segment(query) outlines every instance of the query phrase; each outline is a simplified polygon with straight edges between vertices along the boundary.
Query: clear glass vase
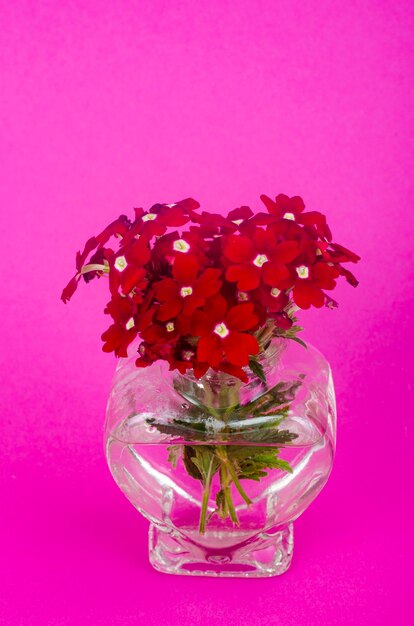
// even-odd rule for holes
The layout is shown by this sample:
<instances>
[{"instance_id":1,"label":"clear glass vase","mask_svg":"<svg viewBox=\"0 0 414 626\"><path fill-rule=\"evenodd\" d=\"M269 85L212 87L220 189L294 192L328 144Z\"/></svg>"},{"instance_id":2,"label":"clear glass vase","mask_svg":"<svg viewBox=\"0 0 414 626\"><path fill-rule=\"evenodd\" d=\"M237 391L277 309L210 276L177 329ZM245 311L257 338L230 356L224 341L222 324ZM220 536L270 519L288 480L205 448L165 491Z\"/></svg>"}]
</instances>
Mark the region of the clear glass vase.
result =
<instances>
[{"instance_id":1,"label":"clear glass vase","mask_svg":"<svg viewBox=\"0 0 414 626\"><path fill-rule=\"evenodd\" d=\"M336 418L334 389L329 363L314 347L305 348L290 340L276 339L261 357L260 372L246 384L226 374L210 371L201 379L168 371L163 361L141 370L135 367L136 355L119 361L108 403L105 436L106 458L115 481L132 504L150 521L149 540L149 560L157 570L168 573L194 575L260 577L282 574L289 567L293 550L293 521L308 507L327 481L334 458Z\"/></svg>"}]
</instances>

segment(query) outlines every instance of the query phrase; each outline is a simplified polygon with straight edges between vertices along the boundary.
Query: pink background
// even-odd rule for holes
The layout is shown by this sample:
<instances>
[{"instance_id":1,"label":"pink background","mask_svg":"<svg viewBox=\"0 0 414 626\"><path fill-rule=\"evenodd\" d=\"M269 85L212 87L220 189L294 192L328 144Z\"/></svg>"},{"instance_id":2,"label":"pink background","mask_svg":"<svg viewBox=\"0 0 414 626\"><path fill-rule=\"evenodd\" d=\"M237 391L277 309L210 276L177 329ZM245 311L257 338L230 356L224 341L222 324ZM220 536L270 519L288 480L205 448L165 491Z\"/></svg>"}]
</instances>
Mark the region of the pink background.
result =
<instances>
[{"instance_id":1,"label":"pink background","mask_svg":"<svg viewBox=\"0 0 414 626\"><path fill-rule=\"evenodd\" d=\"M411 415L413 271L413 117L414 5L408 1L226 1L9 1L1 0L1 174L2 246L0 444L0 625L109 625L240 624L291 626L409 624L408 591L412 586L412 540L408 513L413 484ZM327 211L337 240L362 254L357 292L345 284L337 289L340 310L304 313L305 337L324 352L333 365L339 411L338 451L334 472L324 492L296 524L296 548L292 568L283 577L260 580L219 580L164 576L152 570L147 560L147 523L120 494L105 465L102 446L103 417L115 359L100 352L100 335L109 323L101 312L108 295L102 283L82 286L70 306L59 302L60 290L73 271L74 251L118 214L159 201L172 202L192 194L209 210L225 211L246 202L257 207L259 193L302 194L309 208Z\"/></svg>"}]
</instances>

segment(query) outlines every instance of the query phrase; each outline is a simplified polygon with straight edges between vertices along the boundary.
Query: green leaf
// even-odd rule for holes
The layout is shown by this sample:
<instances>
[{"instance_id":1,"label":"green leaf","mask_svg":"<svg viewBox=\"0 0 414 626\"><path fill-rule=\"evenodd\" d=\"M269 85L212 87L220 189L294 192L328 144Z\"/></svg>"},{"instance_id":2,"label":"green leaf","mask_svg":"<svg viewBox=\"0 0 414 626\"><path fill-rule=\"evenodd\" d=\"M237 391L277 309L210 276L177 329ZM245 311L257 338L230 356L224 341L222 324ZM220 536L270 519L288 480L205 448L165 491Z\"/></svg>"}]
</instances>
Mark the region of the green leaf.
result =
<instances>
[{"instance_id":1,"label":"green leaf","mask_svg":"<svg viewBox=\"0 0 414 626\"><path fill-rule=\"evenodd\" d=\"M234 459L235 464L238 469L238 477L241 479L247 479L259 481L263 477L267 476L269 470L273 469L277 469L288 472L292 472L290 464L286 461L279 458L279 448L272 446L227 446L227 454L230 459Z\"/></svg>"},{"instance_id":2,"label":"green leaf","mask_svg":"<svg viewBox=\"0 0 414 626\"><path fill-rule=\"evenodd\" d=\"M185 441L195 441L204 440L207 438L202 434L206 433L207 427L206 418L195 420L190 415L188 420L180 419L173 419L168 422L158 422L153 418L147 418L147 423L156 428L160 433L183 439Z\"/></svg>"},{"instance_id":3,"label":"green leaf","mask_svg":"<svg viewBox=\"0 0 414 626\"><path fill-rule=\"evenodd\" d=\"M182 448L184 447L181 445L172 445L167 447L168 453L169 451L168 460L172 465L174 469L176 468L180 457L183 451Z\"/></svg>"},{"instance_id":4,"label":"green leaf","mask_svg":"<svg viewBox=\"0 0 414 626\"><path fill-rule=\"evenodd\" d=\"M187 472L190 476L198 480L203 480L203 477L199 469L193 461L196 455L194 448L190 446L184 446L183 462Z\"/></svg>"},{"instance_id":5,"label":"green leaf","mask_svg":"<svg viewBox=\"0 0 414 626\"><path fill-rule=\"evenodd\" d=\"M249 367L253 373L255 375L264 383L266 384L266 378L263 367L258 361L253 358L249 360Z\"/></svg>"},{"instance_id":6,"label":"green leaf","mask_svg":"<svg viewBox=\"0 0 414 626\"><path fill-rule=\"evenodd\" d=\"M285 460L279 458L274 460L274 467L290 473L294 472L293 471L292 468L289 463Z\"/></svg>"},{"instance_id":7,"label":"green leaf","mask_svg":"<svg viewBox=\"0 0 414 626\"><path fill-rule=\"evenodd\" d=\"M218 459L214 453L215 448L208 446L197 446L192 449L195 451L195 455L192 459L193 464L196 466L202 476L203 480L207 480L208 475L214 475L219 467L220 464Z\"/></svg>"},{"instance_id":8,"label":"green leaf","mask_svg":"<svg viewBox=\"0 0 414 626\"><path fill-rule=\"evenodd\" d=\"M289 339L296 342L301 345L306 349L307 349L307 345L303 340L296 336L289 337Z\"/></svg>"},{"instance_id":9,"label":"green leaf","mask_svg":"<svg viewBox=\"0 0 414 626\"><path fill-rule=\"evenodd\" d=\"M217 508L219 512L223 512L225 507L225 497L223 489L220 489L216 494L216 502Z\"/></svg>"}]
</instances>

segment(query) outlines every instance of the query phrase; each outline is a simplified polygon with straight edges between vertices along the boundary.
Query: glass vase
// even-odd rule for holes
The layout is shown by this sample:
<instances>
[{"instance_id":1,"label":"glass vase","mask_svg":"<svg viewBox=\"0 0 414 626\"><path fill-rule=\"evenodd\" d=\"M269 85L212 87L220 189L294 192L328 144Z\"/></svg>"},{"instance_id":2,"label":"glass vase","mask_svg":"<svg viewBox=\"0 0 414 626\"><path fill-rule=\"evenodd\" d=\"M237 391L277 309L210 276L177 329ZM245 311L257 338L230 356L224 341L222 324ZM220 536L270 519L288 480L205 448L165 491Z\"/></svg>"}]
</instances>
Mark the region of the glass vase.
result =
<instances>
[{"instance_id":1,"label":"glass vase","mask_svg":"<svg viewBox=\"0 0 414 626\"><path fill-rule=\"evenodd\" d=\"M117 484L136 509L149 520L149 558L154 568L164 573L194 575L260 577L277 575L286 571L291 562L293 550L293 522L312 502L328 479L334 458L336 418L334 389L329 364L320 352L308 345L307 349L289 339L274 339L260 359L257 374L244 383L230 375L209 370L199 381L190 374L183 375L170 371L163 361L141 370L135 366L136 355L119 361L108 402L105 432L105 450L110 471Z\"/></svg>"}]
</instances>

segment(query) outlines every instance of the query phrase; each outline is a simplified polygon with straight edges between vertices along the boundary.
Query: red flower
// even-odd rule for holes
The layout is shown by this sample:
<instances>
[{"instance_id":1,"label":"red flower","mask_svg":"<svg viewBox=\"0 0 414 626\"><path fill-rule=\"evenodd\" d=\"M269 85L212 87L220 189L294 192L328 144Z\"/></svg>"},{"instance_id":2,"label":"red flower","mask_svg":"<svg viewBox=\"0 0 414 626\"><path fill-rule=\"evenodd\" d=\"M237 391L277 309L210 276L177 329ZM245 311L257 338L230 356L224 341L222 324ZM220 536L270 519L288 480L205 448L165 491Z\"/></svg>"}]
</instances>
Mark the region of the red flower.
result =
<instances>
[{"instance_id":1,"label":"red flower","mask_svg":"<svg viewBox=\"0 0 414 626\"><path fill-rule=\"evenodd\" d=\"M135 220L129 231L124 238L123 243L126 245L130 243L136 238L142 237L148 241L155 237L160 237L166 234L168 228L173 227L181 226L185 224L190 220L190 216L195 213L195 209L199 207L199 203L192 199L188 198L179 202L170 204L155 204L146 212L141 208L135 209Z\"/></svg>"},{"instance_id":2,"label":"red flower","mask_svg":"<svg viewBox=\"0 0 414 626\"><path fill-rule=\"evenodd\" d=\"M124 246L115 254L111 254L109 259L110 263L110 272L109 276L111 293L116 294L120 290L126 295L136 288L136 294L140 294L141 290L147 286L146 273L144 266L149 260L151 256L147 242L143 239L136 239L128 246Z\"/></svg>"},{"instance_id":3,"label":"red flower","mask_svg":"<svg viewBox=\"0 0 414 626\"><path fill-rule=\"evenodd\" d=\"M323 239L331 240L332 236L324 215L318 211L304 212L305 206L303 199L299 196L295 196L290 198L284 194L279 194L274 201L265 195L261 195L260 197L271 215L278 220L287 220L302 225ZM293 230L291 226L287 229Z\"/></svg>"},{"instance_id":4,"label":"red flower","mask_svg":"<svg viewBox=\"0 0 414 626\"><path fill-rule=\"evenodd\" d=\"M171 346L168 344L165 348L164 344L160 346L156 344L154 345L149 344L144 341L140 343L138 349L138 353L140 356L136 359L135 363L137 367L147 367L151 365L158 360L168 360L171 356Z\"/></svg>"},{"instance_id":5,"label":"red flower","mask_svg":"<svg viewBox=\"0 0 414 626\"><path fill-rule=\"evenodd\" d=\"M278 218L291 220L293 221L297 220L304 211L305 207L303 199L299 196L295 196L290 198L284 194L277 195L274 201L263 193L260 198L270 213Z\"/></svg>"},{"instance_id":6,"label":"red flower","mask_svg":"<svg viewBox=\"0 0 414 626\"><path fill-rule=\"evenodd\" d=\"M298 244L294 241L287 241L277 244L271 234L257 227L252 238L241 235L229 235L223 249L223 254L232 264L227 268L226 277L230 282L238 282L237 286L240 291L249 291L258 288L262 280L267 286L278 287L281 281L286 280L290 275L285 263L291 262L296 257L298 250Z\"/></svg>"},{"instance_id":7,"label":"red flower","mask_svg":"<svg viewBox=\"0 0 414 626\"><path fill-rule=\"evenodd\" d=\"M291 197L281 194L273 200L265 196L261 197L269 212L254 212L245 205L230 211L226 217L208 212L197 213L200 204L189 198L178 203L153 205L149 211L137 207L133 223L124 214L86 242L84 249L76 254L76 273L61 294L64 303L71 298L81 277L87 282L107 274L112 298L104 311L113 317L113 323L102 335L104 351L112 351L118 356L125 356L133 339L140 338L136 366L145 367L160 359L168 362L170 368L184 373L191 368L196 377L203 376L210 367L246 381L248 360L260 350L255 331L262 330L262 337L281 336L292 326L292 300L301 308L326 306L333 308L338 304L324 292L335 287L338 276L344 276L350 284L356 286L358 281L343 264L359 261L359 257L339 244L331 242L331 234L324 216L316 211L306 212L303 200L298 196ZM106 245L110 237L117 240L116 248Z\"/></svg>"},{"instance_id":8,"label":"red flower","mask_svg":"<svg viewBox=\"0 0 414 626\"><path fill-rule=\"evenodd\" d=\"M322 307L325 302L325 295L322 290L325 289L333 289L336 285L336 279L339 275L338 269L322 260L316 243L304 241L301 246L301 252L295 260L290 266L291 270L291 280L289 286L293 286L292 297L297 306L303 309L307 309L312 305L316 307Z\"/></svg>"},{"instance_id":9,"label":"red flower","mask_svg":"<svg viewBox=\"0 0 414 626\"><path fill-rule=\"evenodd\" d=\"M82 274L82 269L89 254L97 247L103 247L110 238L115 235L123 236L128 230L130 226L130 222L125 215L121 215L118 219L109 224L97 237L91 237L86 243L83 251L76 254L76 268L77 272L74 277L70 280L67 286L62 291L61 298L65 304L70 299L76 290L80 278Z\"/></svg>"},{"instance_id":10,"label":"red flower","mask_svg":"<svg viewBox=\"0 0 414 626\"><path fill-rule=\"evenodd\" d=\"M289 297L286 292L275 287L271 288L266 286L262 286L258 291L254 293L254 299L262 305L266 307L269 312L278 312L282 311L288 305L289 301Z\"/></svg>"},{"instance_id":11,"label":"red flower","mask_svg":"<svg viewBox=\"0 0 414 626\"><path fill-rule=\"evenodd\" d=\"M230 307L223 296L218 294L208 300L203 310L197 310L192 317L190 328L192 335L199 337L197 348L197 360L216 368L221 364L224 359L233 365L241 367L248 365L250 356L259 353L259 346L257 340L253 335L246 332L257 326L258 318L254 311L253 303L242 304Z\"/></svg>"},{"instance_id":12,"label":"red flower","mask_svg":"<svg viewBox=\"0 0 414 626\"><path fill-rule=\"evenodd\" d=\"M338 271L340 275L344 276L348 283L355 287L359 285L358 281L352 273L347 269L340 265L345 262L351 262L356 263L361 259L358 255L339 244L333 243L326 244L324 241L319 244L320 251L323 258L326 262L334 266Z\"/></svg>"},{"instance_id":13,"label":"red flower","mask_svg":"<svg viewBox=\"0 0 414 626\"><path fill-rule=\"evenodd\" d=\"M153 284L156 298L161 303L156 316L158 320L164 321L173 319L180 315L187 316L191 315L195 309L203 306L207 298L215 294L220 288L222 283L219 279L222 270L210 268L199 274L199 265L196 258L192 255L180 254L175 259L172 270L172 278L167 278Z\"/></svg>"},{"instance_id":14,"label":"red flower","mask_svg":"<svg viewBox=\"0 0 414 626\"><path fill-rule=\"evenodd\" d=\"M282 311L283 312L276 312L271 316L274 322L277 327L282 329L283 330L288 330L292 327L293 323L292 319L289 316L286 312Z\"/></svg>"},{"instance_id":15,"label":"red flower","mask_svg":"<svg viewBox=\"0 0 414 626\"><path fill-rule=\"evenodd\" d=\"M154 308L149 308L147 303L138 308L136 304L132 302L127 298L116 294L107 305L104 312L108 314L114 319L114 323L103 333L101 338L104 342L103 351L108 352L114 351L116 356L127 357L127 349L138 333L143 331L151 322L154 312Z\"/></svg>"},{"instance_id":16,"label":"red flower","mask_svg":"<svg viewBox=\"0 0 414 626\"><path fill-rule=\"evenodd\" d=\"M254 214L250 207L246 206L241 207L231 210L226 217L219 214L211 213L204 211L193 220L200 224L199 231L203 237L211 238L220 235L227 235L239 231L246 234L255 228Z\"/></svg>"},{"instance_id":17,"label":"red flower","mask_svg":"<svg viewBox=\"0 0 414 626\"><path fill-rule=\"evenodd\" d=\"M108 352L114 351L117 356L127 356L127 348L137 335L137 330L134 319L135 306L126 298L119 297L111 301L107 306L105 312L110 313L115 319L114 323L102 334L101 338L104 342L103 351Z\"/></svg>"},{"instance_id":18,"label":"red flower","mask_svg":"<svg viewBox=\"0 0 414 626\"><path fill-rule=\"evenodd\" d=\"M196 348L184 338L180 338L175 345L175 346L170 358L168 358L170 369L177 369L184 375L188 370L192 369L196 378L202 378L209 368L209 363L202 363L197 360L196 352Z\"/></svg>"},{"instance_id":19,"label":"red flower","mask_svg":"<svg viewBox=\"0 0 414 626\"><path fill-rule=\"evenodd\" d=\"M321 248L322 254L326 260L336 263L351 262L355 263L362 259L356 254L348 249L344 247L339 244L330 242L328 251L325 247ZM323 250L325 249L325 255Z\"/></svg>"},{"instance_id":20,"label":"red flower","mask_svg":"<svg viewBox=\"0 0 414 626\"><path fill-rule=\"evenodd\" d=\"M167 234L154 243L153 256L155 260L166 259L173 264L174 258L184 255L190 255L196 258L200 266L210 265L210 260L208 254L211 244L205 240L201 233L198 227L190 231L184 231L181 235L176 231Z\"/></svg>"}]
</instances>

